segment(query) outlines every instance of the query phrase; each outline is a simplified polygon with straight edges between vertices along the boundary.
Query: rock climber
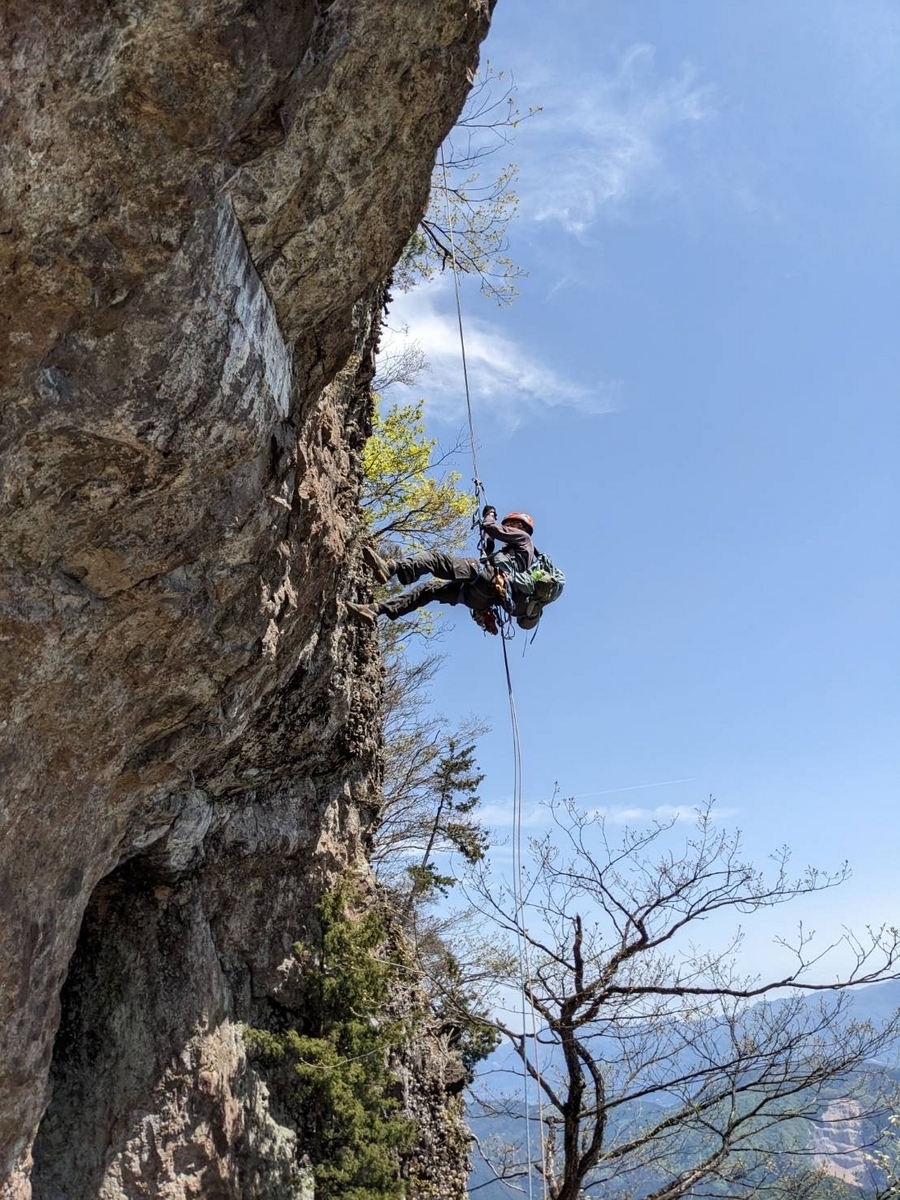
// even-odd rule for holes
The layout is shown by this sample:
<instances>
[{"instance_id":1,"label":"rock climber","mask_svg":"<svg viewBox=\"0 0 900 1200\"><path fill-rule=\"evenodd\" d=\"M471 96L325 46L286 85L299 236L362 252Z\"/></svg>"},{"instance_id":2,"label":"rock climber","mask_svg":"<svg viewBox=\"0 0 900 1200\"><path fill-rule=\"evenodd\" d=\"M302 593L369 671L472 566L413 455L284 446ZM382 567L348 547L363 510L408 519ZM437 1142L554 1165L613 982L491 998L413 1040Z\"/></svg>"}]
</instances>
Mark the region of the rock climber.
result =
<instances>
[{"instance_id":1,"label":"rock climber","mask_svg":"<svg viewBox=\"0 0 900 1200\"><path fill-rule=\"evenodd\" d=\"M347 608L361 619L373 624L381 614L394 621L431 602L454 605L462 603L477 616L499 606L514 616L523 628L533 628L538 618L527 615L528 599L533 588L527 575L536 557L533 542L534 522L526 512L511 512L499 523L494 506L486 505L483 510L480 526L484 539L484 560L474 557L455 557L441 551L432 551L397 559L383 559L370 545L363 548L363 558L381 584L395 576L402 584L416 583L409 590L376 604L348 603ZM426 574L436 578L417 583Z\"/></svg>"}]
</instances>

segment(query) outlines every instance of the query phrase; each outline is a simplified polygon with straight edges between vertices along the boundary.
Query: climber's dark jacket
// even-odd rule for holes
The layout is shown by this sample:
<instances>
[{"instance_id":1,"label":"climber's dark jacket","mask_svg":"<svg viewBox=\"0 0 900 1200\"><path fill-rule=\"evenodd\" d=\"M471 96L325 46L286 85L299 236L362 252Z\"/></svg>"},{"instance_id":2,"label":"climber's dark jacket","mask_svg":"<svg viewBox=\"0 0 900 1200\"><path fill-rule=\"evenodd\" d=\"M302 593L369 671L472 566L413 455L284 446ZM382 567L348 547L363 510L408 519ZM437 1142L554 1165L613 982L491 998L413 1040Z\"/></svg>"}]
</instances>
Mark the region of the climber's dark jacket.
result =
<instances>
[{"instance_id":1,"label":"climber's dark jacket","mask_svg":"<svg viewBox=\"0 0 900 1200\"><path fill-rule=\"evenodd\" d=\"M524 572L531 568L534 557L534 548L531 536L522 529L506 526L495 519L481 521L481 529L487 540L488 560L496 569L508 574L518 571ZM502 542L501 548L495 551L491 543Z\"/></svg>"}]
</instances>

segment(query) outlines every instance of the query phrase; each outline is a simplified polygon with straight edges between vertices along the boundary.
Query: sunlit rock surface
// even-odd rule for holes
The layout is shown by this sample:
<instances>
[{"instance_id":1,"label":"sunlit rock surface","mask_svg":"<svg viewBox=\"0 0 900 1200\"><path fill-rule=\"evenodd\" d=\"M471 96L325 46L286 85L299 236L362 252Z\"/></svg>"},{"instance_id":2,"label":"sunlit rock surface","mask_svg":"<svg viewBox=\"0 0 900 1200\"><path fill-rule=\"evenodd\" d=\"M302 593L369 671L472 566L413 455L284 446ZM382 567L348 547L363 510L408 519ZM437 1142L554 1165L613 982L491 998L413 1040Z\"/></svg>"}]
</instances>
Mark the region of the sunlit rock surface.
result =
<instances>
[{"instance_id":1,"label":"sunlit rock surface","mask_svg":"<svg viewBox=\"0 0 900 1200\"><path fill-rule=\"evenodd\" d=\"M294 1137L245 1059L238 1021L264 1023L273 1006L290 1006L285 965L322 887L357 859L377 784L379 669L369 635L344 620L343 600L358 594L358 455L368 427L368 386L384 280L424 208L434 151L460 110L492 0L258 0L0 1L0 826L0 1188L14 1196L67 1197L306 1196L310 1182ZM463 1153L429 1163L438 1197L462 1194ZM445 1068L437 1042L417 1093L440 1108Z\"/></svg>"}]
</instances>

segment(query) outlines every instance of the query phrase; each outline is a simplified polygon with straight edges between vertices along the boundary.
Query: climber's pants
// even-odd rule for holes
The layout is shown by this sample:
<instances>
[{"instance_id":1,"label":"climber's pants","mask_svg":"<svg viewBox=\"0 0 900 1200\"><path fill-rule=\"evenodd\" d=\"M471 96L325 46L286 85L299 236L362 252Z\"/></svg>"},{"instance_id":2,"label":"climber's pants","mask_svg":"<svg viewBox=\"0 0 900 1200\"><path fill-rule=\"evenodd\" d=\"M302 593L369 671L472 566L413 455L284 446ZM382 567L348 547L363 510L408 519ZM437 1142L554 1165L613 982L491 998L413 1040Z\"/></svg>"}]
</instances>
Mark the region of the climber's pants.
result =
<instances>
[{"instance_id":1,"label":"climber's pants","mask_svg":"<svg viewBox=\"0 0 900 1200\"><path fill-rule=\"evenodd\" d=\"M485 572L478 558L458 558L439 551L432 551L402 559L397 563L396 574L401 583L410 583L428 574L438 577L418 584L401 595L381 603L378 610L392 621L432 602L453 605L461 603L476 611L486 609L496 602L497 597L490 580L490 574Z\"/></svg>"},{"instance_id":2,"label":"climber's pants","mask_svg":"<svg viewBox=\"0 0 900 1200\"><path fill-rule=\"evenodd\" d=\"M396 565L396 576L402 584L410 584L426 575L433 575L443 580L463 582L474 580L481 570L481 565L479 559L455 557L440 551L430 551L400 559Z\"/></svg>"}]
</instances>

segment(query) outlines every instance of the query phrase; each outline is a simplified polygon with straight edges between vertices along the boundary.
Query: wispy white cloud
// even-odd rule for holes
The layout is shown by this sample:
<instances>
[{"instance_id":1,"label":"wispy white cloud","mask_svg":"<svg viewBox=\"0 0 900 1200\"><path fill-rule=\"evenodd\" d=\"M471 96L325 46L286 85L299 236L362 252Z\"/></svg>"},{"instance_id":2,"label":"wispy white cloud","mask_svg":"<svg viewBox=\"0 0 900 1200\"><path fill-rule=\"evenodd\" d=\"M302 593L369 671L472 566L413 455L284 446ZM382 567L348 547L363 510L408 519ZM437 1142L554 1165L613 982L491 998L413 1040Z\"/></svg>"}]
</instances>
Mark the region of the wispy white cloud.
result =
<instances>
[{"instance_id":1,"label":"wispy white cloud","mask_svg":"<svg viewBox=\"0 0 900 1200\"><path fill-rule=\"evenodd\" d=\"M589 811L592 816L601 817L610 824L617 825L649 824L658 821L663 823L688 821L693 822L697 821L698 811L697 805L661 805L653 807L630 807L608 806L595 808ZM730 818L737 815L737 809L731 808L717 807L714 815L717 820Z\"/></svg>"},{"instance_id":2,"label":"wispy white cloud","mask_svg":"<svg viewBox=\"0 0 900 1200\"><path fill-rule=\"evenodd\" d=\"M556 281L548 290L544 298L545 303L548 302L561 292L572 286L574 282L573 276L565 275Z\"/></svg>"},{"instance_id":3,"label":"wispy white cloud","mask_svg":"<svg viewBox=\"0 0 900 1200\"><path fill-rule=\"evenodd\" d=\"M604 795L620 794L626 792L672 786L684 783L694 782L695 777L685 777L681 778L606 789L599 791L575 794L571 799L579 799Z\"/></svg>"},{"instance_id":4,"label":"wispy white cloud","mask_svg":"<svg viewBox=\"0 0 900 1200\"><path fill-rule=\"evenodd\" d=\"M507 804L488 804L479 809L478 816L481 822L494 829L504 829L513 827L513 806L511 798ZM542 804L533 803L524 805L521 824L523 829L534 830L546 828L550 822L549 810Z\"/></svg>"},{"instance_id":5,"label":"wispy white cloud","mask_svg":"<svg viewBox=\"0 0 900 1200\"><path fill-rule=\"evenodd\" d=\"M465 320L466 357L471 394L480 412L510 431L529 418L564 405L592 415L612 412L618 407L623 385L617 380L596 380L587 385L571 379L484 318L467 312ZM437 420L459 423L465 416L464 388L458 326L450 282L445 277L394 299L382 348L386 354L396 353L406 341L418 343L428 362L427 374L411 390L415 395L425 391L429 400L429 415Z\"/></svg>"},{"instance_id":6,"label":"wispy white cloud","mask_svg":"<svg viewBox=\"0 0 900 1200\"><path fill-rule=\"evenodd\" d=\"M620 59L614 71L548 85L542 112L521 142L523 157L522 213L527 219L560 223L568 232L581 233L603 217L621 217L628 202L639 195L677 192L680 185L676 156L685 132L715 117L715 87L699 82L695 68L685 63L675 75L661 78L656 68L654 47L644 44L632 46Z\"/></svg>"},{"instance_id":7,"label":"wispy white cloud","mask_svg":"<svg viewBox=\"0 0 900 1200\"><path fill-rule=\"evenodd\" d=\"M608 824L617 826L650 824L654 822L696 822L700 810L695 803L650 806L612 805L590 807L583 810L587 816L602 819ZM547 802L531 802L523 805L522 828L530 832L548 829L552 823L551 811ZM486 805L479 813L479 818L487 825L496 829L508 829L513 827L513 808L511 800L508 805L498 804ZM729 820L738 815L738 809L716 805L713 815L715 820ZM610 791L630 791L645 787L667 786L663 784L649 784L634 788L612 789ZM601 792L580 794L586 796L606 794ZM681 780L670 783L689 781Z\"/></svg>"}]
</instances>

